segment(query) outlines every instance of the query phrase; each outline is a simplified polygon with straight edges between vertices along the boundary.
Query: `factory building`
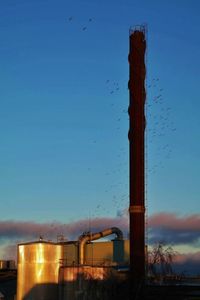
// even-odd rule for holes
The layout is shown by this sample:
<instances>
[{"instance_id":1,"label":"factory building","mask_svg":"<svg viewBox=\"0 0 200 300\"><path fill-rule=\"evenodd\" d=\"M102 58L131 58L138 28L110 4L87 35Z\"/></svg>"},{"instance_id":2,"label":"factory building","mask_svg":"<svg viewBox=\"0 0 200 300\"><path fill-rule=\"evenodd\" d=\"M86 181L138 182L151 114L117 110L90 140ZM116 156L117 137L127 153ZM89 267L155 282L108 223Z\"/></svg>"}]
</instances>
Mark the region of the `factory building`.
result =
<instances>
[{"instance_id":1,"label":"factory building","mask_svg":"<svg viewBox=\"0 0 200 300\"><path fill-rule=\"evenodd\" d=\"M100 266L104 266L109 265L107 266L123 265L127 265L129 261L129 240L111 240L113 241L90 242L85 245L85 258L84 265ZM67 266L72 266L78 264L78 249L79 247L77 242L66 242L63 246L64 255L63 258L63 264Z\"/></svg>"},{"instance_id":2,"label":"factory building","mask_svg":"<svg viewBox=\"0 0 200 300\"><path fill-rule=\"evenodd\" d=\"M18 245L18 265L17 288L17 300L27 300L31 299L44 300L51 300L60 299L58 300L77 299L76 293L84 290L85 278L100 280L104 280L111 271L116 273L121 269L128 266L129 262L129 241L123 239L123 234L119 229L114 227L97 233L86 233L81 236L78 241L71 241L55 243L42 240ZM116 238L110 241L94 241L112 234L116 234Z\"/></svg>"},{"instance_id":3,"label":"factory building","mask_svg":"<svg viewBox=\"0 0 200 300\"><path fill-rule=\"evenodd\" d=\"M14 270L16 269L15 262L14 260L0 260L0 271L3 270Z\"/></svg>"}]
</instances>

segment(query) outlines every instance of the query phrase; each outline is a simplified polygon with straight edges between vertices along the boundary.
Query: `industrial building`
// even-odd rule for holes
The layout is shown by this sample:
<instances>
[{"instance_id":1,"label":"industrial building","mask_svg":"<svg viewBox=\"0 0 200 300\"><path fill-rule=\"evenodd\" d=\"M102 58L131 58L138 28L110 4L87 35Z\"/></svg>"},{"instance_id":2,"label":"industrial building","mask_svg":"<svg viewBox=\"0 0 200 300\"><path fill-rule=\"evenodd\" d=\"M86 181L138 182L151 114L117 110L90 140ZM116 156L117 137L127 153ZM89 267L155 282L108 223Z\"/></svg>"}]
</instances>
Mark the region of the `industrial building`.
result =
<instances>
[{"instance_id":1,"label":"industrial building","mask_svg":"<svg viewBox=\"0 0 200 300\"><path fill-rule=\"evenodd\" d=\"M0 271L3 270L15 270L16 268L15 261L13 260L0 260Z\"/></svg>"},{"instance_id":2,"label":"industrial building","mask_svg":"<svg viewBox=\"0 0 200 300\"><path fill-rule=\"evenodd\" d=\"M15 300L16 290L16 278L17 274L15 262L14 260L0 260L0 300Z\"/></svg>"},{"instance_id":3,"label":"industrial building","mask_svg":"<svg viewBox=\"0 0 200 300\"><path fill-rule=\"evenodd\" d=\"M97 233L85 233L76 241L71 241L55 243L42 240L18 245L18 262L17 293L17 300L33 299L42 300L51 300L60 299L58 300L76 299L76 293L84 290L83 286L86 278L102 280L112 271L116 273L123 268L128 267L129 263L129 241L123 239L123 235L119 228L114 227ZM98 240L103 237L106 237L115 233L116 237L110 241L94 242L94 240Z\"/></svg>"}]
</instances>

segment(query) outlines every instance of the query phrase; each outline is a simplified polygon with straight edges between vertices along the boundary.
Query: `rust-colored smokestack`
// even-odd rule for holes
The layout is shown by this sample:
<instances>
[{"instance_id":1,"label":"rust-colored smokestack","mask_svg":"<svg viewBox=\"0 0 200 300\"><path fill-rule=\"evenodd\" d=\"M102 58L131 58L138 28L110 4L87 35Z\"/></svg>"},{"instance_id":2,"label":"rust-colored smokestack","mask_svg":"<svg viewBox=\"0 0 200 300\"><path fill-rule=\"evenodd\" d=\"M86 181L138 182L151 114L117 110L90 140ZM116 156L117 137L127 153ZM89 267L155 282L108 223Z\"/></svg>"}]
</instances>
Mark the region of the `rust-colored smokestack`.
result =
<instances>
[{"instance_id":1,"label":"rust-colored smokestack","mask_svg":"<svg viewBox=\"0 0 200 300\"><path fill-rule=\"evenodd\" d=\"M146 94L145 93L145 52L146 48L145 31L144 26L130 31L130 46L129 61L130 67L129 90L130 94L129 113L130 125L129 129L130 165L130 206L129 210L130 214L130 272L131 280L133 280L136 285L144 280L145 274L145 205L145 193L144 156L144 149L145 117L145 110L144 110Z\"/></svg>"}]
</instances>

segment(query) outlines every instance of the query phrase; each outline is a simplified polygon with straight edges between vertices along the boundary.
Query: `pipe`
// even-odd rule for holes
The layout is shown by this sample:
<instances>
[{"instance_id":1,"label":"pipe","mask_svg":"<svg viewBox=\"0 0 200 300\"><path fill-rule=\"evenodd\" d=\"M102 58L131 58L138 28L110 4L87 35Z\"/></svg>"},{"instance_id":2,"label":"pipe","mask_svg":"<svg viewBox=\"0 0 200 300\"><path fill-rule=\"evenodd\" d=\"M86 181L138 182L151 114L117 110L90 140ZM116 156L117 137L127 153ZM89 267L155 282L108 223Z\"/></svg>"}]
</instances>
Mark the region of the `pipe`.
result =
<instances>
[{"instance_id":1,"label":"pipe","mask_svg":"<svg viewBox=\"0 0 200 300\"><path fill-rule=\"evenodd\" d=\"M122 231L119 228L115 227L111 227L113 228L106 229L100 232L96 233L91 233L89 232L85 234L82 234L79 238L79 264L82 265L85 263L85 244L88 242L102 238L109 235L116 234L116 240L123 240L123 235Z\"/></svg>"}]
</instances>

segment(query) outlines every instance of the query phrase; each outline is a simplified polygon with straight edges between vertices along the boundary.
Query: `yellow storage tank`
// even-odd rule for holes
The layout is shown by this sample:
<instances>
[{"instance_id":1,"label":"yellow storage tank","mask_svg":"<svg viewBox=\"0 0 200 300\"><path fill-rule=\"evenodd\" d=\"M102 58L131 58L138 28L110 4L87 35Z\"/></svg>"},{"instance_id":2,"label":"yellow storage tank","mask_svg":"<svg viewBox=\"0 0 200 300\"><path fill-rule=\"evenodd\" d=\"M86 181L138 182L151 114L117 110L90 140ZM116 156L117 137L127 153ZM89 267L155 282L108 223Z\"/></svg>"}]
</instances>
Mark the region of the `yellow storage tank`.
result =
<instances>
[{"instance_id":1,"label":"yellow storage tank","mask_svg":"<svg viewBox=\"0 0 200 300\"><path fill-rule=\"evenodd\" d=\"M58 299L58 278L60 263L63 257L62 252L62 246L54 243L42 241L37 241L18 245L18 263L17 270L18 268L17 285L17 300L53 300Z\"/></svg>"}]
</instances>

